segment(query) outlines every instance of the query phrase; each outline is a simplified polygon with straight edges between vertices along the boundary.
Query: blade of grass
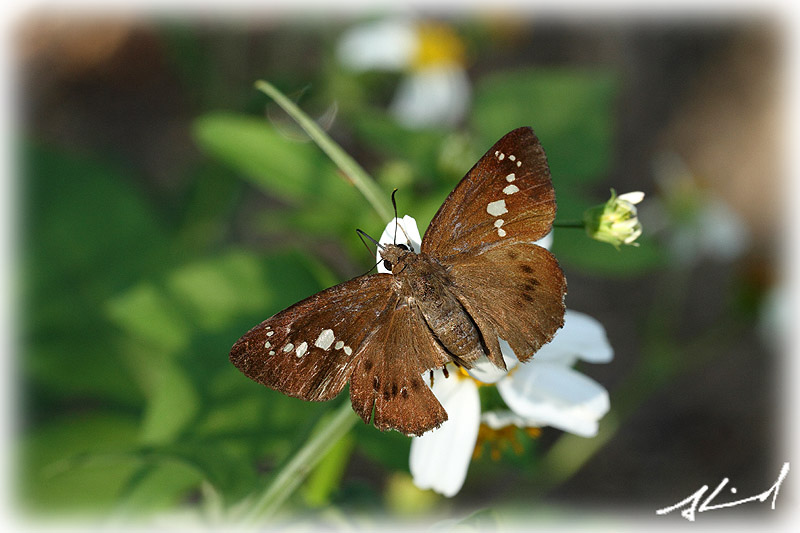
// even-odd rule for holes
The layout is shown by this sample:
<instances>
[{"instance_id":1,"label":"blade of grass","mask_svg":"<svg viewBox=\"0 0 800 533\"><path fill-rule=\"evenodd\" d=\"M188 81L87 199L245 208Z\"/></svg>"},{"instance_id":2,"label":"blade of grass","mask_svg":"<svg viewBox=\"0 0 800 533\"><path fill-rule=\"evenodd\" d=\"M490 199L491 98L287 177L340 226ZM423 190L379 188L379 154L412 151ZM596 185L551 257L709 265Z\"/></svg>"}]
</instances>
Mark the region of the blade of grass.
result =
<instances>
[{"instance_id":1,"label":"blade of grass","mask_svg":"<svg viewBox=\"0 0 800 533\"><path fill-rule=\"evenodd\" d=\"M358 419L354 414L349 401L344 401L338 408L318 422L311 436L292 458L277 474L272 482L243 516L241 522L244 525L254 526L272 516L307 476L326 455L329 450L349 431Z\"/></svg>"},{"instance_id":2,"label":"blade of grass","mask_svg":"<svg viewBox=\"0 0 800 533\"><path fill-rule=\"evenodd\" d=\"M289 99L271 84L260 79L255 84L256 88L271 98L299 124L314 141L329 157L362 194L381 218L387 221L393 218L393 211L386 195L377 184L355 160L348 154L334 141L309 117Z\"/></svg>"}]
</instances>

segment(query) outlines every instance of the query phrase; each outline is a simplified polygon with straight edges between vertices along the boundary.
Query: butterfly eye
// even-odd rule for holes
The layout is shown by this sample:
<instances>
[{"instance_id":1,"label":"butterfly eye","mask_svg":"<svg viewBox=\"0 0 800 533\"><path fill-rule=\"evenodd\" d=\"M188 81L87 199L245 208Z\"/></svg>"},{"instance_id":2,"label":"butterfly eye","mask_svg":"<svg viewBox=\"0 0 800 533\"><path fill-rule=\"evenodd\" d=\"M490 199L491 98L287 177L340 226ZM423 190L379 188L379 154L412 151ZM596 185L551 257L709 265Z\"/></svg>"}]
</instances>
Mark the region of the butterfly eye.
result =
<instances>
[{"instance_id":1,"label":"butterfly eye","mask_svg":"<svg viewBox=\"0 0 800 533\"><path fill-rule=\"evenodd\" d=\"M383 265L386 270L390 271L392 270L392 266L391 262L387 260L383 260Z\"/></svg>"},{"instance_id":2,"label":"butterfly eye","mask_svg":"<svg viewBox=\"0 0 800 533\"><path fill-rule=\"evenodd\" d=\"M404 250L408 251L411 249L405 244L398 244L397 246L403 249Z\"/></svg>"}]
</instances>

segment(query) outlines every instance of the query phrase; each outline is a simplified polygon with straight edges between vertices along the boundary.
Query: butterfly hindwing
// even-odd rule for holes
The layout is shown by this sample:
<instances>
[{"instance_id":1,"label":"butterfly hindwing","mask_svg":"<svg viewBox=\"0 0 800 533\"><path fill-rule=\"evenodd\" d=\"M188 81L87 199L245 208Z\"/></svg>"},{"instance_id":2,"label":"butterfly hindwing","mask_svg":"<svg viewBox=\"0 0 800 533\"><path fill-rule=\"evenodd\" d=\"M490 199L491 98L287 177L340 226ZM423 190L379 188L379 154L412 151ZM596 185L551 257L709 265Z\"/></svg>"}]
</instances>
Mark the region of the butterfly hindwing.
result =
<instances>
[{"instance_id":1,"label":"butterfly hindwing","mask_svg":"<svg viewBox=\"0 0 800 533\"><path fill-rule=\"evenodd\" d=\"M453 290L464 305L485 339L501 338L507 341L520 361L526 361L543 345L551 340L563 323L565 308L566 280L555 258L548 250L531 243L514 243L503 246L497 246L478 254L462 254L453 258L448 267L454 285ZM497 342L488 343L489 357L497 366L504 367Z\"/></svg>"},{"instance_id":2,"label":"butterfly hindwing","mask_svg":"<svg viewBox=\"0 0 800 533\"><path fill-rule=\"evenodd\" d=\"M544 151L532 129L526 126L512 131L499 140L470 170L444 202L433 219L423 239L422 251L440 258L472 250L477 251L502 242L533 242L543 237L550 231L556 212L555 196Z\"/></svg>"},{"instance_id":3,"label":"butterfly hindwing","mask_svg":"<svg viewBox=\"0 0 800 533\"><path fill-rule=\"evenodd\" d=\"M420 311L397 298L394 311L388 319L382 322L370 340L370 344L374 349L365 350L353 371L350 384L350 394L354 410L368 423L374 409L374 425L382 430L393 428L407 434L421 435L425 431L437 427L447 419L447 414L422 378L422 374L429 369L442 366L450 359L429 332Z\"/></svg>"}]
</instances>

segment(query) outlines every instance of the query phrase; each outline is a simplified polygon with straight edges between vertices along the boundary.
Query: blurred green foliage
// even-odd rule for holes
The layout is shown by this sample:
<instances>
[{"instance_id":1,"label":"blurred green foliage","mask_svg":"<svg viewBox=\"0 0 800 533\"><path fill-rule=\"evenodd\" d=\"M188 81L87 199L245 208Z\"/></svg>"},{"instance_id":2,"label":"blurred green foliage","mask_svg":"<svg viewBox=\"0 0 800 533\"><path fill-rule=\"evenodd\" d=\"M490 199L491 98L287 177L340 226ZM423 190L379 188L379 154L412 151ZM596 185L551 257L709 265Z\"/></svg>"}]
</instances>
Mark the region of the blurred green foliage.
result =
<instances>
[{"instance_id":1,"label":"blurred green foliage","mask_svg":"<svg viewBox=\"0 0 800 533\"><path fill-rule=\"evenodd\" d=\"M24 378L22 440L19 446L21 497L26 507L39 511L142 513L199 506L211 514L216 505L231 506L263 488L274 471L302 444L327 406L294 400L249 381L227 362L230 345L256 323L287 306L342 279L340 266L330 265L313 249L318 242L335 243L344 263L353 271L368 269L370 260L353 232L357 226L377 236L385 224L314 144L288 139L271 120L246 112L210 111L195 118L191 134L207 157L193 175L190 194L170 217L139 187L137 178L101 157L81 156L29 140L23 148L24 232L21 293L25 312L22 324L20 369ZM345 138L387 193L397 185L400 214L414 215L423 230L450 190L490 144L515 127L532 124L549 154L561 219L579 219L584 208L605 201L605 191L597 186L609 171L617 83L613 71L536 69L483 76L475 85L473 110L461 132L431 129L416 132L399 126L378 104L365 97L369 90L353 91L371 79L333 71L321 98L356 97L341 108L332 136ZM409 439L361 425L327 455L291 504L318 508L332 501L380 503L380 494L368 489L376 475L342 487L340 481L351 456L371 470L406 471ZM629 275L658 266L662 258L656 246L645 240L640 249L621 251L587 240L579 230L557 230L554 252L566 267L611 275ZM252 197L269 198L273 207L247 219L252 242L241 243L230 236L241 207ZM193 52L182 67L195 78L204 59ZM408 485L396 480L393 491L407 493ZM184 50L187 40L173 35L172 43ZM536 460L517 456L515 463Z\"/></svg>"}]
</instances>

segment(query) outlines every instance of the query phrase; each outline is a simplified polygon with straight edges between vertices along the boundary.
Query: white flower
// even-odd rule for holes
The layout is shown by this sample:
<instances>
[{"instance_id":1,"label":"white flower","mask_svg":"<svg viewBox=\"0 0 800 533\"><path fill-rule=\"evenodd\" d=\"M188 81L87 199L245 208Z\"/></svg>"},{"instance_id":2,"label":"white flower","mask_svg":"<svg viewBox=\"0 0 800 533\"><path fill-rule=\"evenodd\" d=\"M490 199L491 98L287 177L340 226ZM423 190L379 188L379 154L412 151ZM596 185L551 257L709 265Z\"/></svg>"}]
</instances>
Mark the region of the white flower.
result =
<instances>
[{"instance_id":1,"label":"white flower","mask_svg":"<svg viewBox=\"0 0 800 533\"><path fill-rule=\"evenodd\" d=\"M409 464L414 483L418 487L424 489L432 489L448 497L455 495L463 486L478 436L481 409L478 388L473 380L460 377L455 371L449 378L445 378L441 370L435 370L432 391L448 413L448 420L438 428L428 432L419 437L412 437Z\"/></svg>"},{"instance_id":2,"label":"white flower","mask_svg":"<svg viewBox=\"0 0 800 533\"><path fill-rule=\"evenodd\" d=\"M376 70L397 71L407 73L399 82L396 94L389 110L402 125L411 128L454 125L464 117L469 106L471 87L464 66L464 47L462 42L448 26L442 24L422 23L406 18L397 18L377 21L358 26L345 33L338 45L337 54L342 64L353 70Z\"/></svg>"},{"instance_id":3,"label":"white flower","mask_svg":"<svg viewBox=\"0 0 800 533\"><path fill-rule=\"evenodd\" d=\"M665 154L656 160L654 172L659 189L659 196L642 209L642 218L646 218L648 227L652 226L653 232L665 232L669 248L676 260L686 266L704 257L708 257L722 261L733 261L742 255L751 243L751 236L743 219L721 198L712 191L701 186L696 177L680 157L674 154Z\"/></svg>"},{"instance_id":4,"label":"white flower","mask_svg":"<svg viewBox=\"0 0 800 533\"><path fill-rule=\"evenodd\" d=\"M508 371L501 370L484 358L476 362L468 375L456 369L446 378L441 370L435 370L432 390L448 413L448 420L438 428L412 440L409 462L414 482L420 488L433 490L449 497L455 495L463 485L476 444L481 423L495 430L512 425L523 427L551 426L589 438L597 433L599 420L609 409L608 391L594 381L570 367L578 360L596 363L610 362L614 355L600 322L582 313L566 310L564 325L551 342L542 347L531 361L521 365L506 342L501 339L501 347ZM381 243L410 243L415 251L420 251L421 240L414 218L408 216L389 222L380 239ZM495 384L510 410L481 413L478 389L481 384ZM546 247L552 243L552 236L548 235L537 243Z\"/></svg>"},{"instance_id":5,"label":"white flower","mask_svg":"<svg viewBox=\"0 0 800 533\"><path fill-rule=\"evenodd\" d=\"M410 19L402 18L381 20L357 26L345 33L338 44L337 54L341 62L347 67L354 70L384 70L397 71L405 68L412 63L417 47L417 38L415 25Z\"/></svg>"},{"instance_id":6,"label":"white flower","mask_svg":"<svg viewBox=\"0 0 800 533\"><path fill-rule=\"evenodd\" d=\"M447 412L449 419L440 427L412 440L409 463L414 482L420 488L433 490L449 497L455 495L462 487L476 444L481 421L494 430L512 425L524 428L550 426L584 437L596 436L599 421L607 412L610 405L607 391L598 383L570 367L577 359L598 363L611 361L613 353L601 324L587 315L567 309L564 326L551 342L540 349L532 360L520 365L506 343L501 343L509 373L494 369L490 374L509 410L481 413L479 402L464 399L478 396L478 387L488 375L474 369L469 371L471 379L453 371L447 380L440 371L435 371L433 391Z\"/></svg>"},{"instance_id":7,"label":"white flower","mask_svg":"<svg viewBox=\"0 0 800 533\"><path fill-rule=\"evenodd\" d=\"M601 324L590 316L573 310L566 310L565 324L550 343L543 346L528 363L515 366L512 373L496 384L503 399L512 411L525 420L526 424L514 424L523 427L551 426L584 437L591 437L597 434L599 421L609 410L610 405L607 391L601 385L570 367L578 360L595 363L608 363L614 356Z\"/></svg>"},{"instance_id":8,"label":"white flower","mask_svg":"<svg viewBox=\"0 0 800 533\"><path fill-rule=\"evenodd\" d=\"M389 110L401 124L409 128L419 128L433 126L447 126L457 124L466 114L470 100L470 85L465 70L459 65L451 65L443 64L417 69L401 81Z\"/></svg>"}]
</instances>

